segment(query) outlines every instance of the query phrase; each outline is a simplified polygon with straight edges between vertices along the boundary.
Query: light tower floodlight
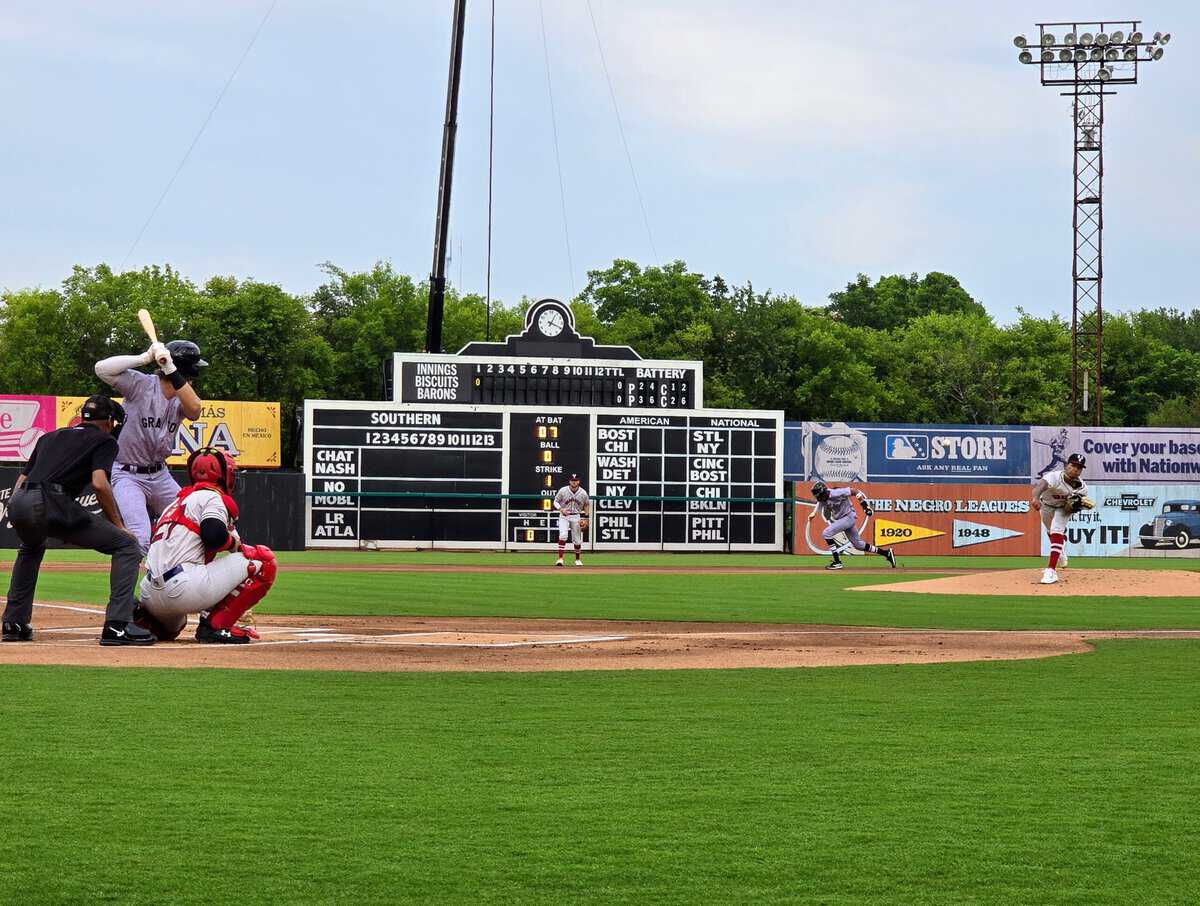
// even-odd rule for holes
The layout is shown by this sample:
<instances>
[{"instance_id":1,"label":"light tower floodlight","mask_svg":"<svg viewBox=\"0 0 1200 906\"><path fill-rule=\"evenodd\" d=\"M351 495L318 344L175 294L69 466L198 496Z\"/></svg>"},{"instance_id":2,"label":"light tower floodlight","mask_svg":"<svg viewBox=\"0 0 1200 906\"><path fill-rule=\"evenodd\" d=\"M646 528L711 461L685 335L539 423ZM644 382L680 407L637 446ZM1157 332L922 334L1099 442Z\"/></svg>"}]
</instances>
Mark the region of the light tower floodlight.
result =
<instances>
[{"instance_id":1,"label":"light tower floodlight","mask_svg":"<svg viewBox=\"0 0 1200 906\"><path fill-rule=\"evenodd\" d=\"M1153 41L1145 41L1138 19L1121 21L1037 23L1038 37L1033 46L1042 49L1036 61L1023 34L1013 40L1022 51L1017 58L1024 64L1040 66L1041 85L1063 88L1062 94L1071 98L1074 139L1072 298L1072 423L1102 425L1102 302L1103 156L1104 96L1114 94L1116 85L1137 85L1139 63L1160 60L1171 34L1155 31ZM1060 44L1051 28L1067 29Z\"/></svg>"}]
</instances>

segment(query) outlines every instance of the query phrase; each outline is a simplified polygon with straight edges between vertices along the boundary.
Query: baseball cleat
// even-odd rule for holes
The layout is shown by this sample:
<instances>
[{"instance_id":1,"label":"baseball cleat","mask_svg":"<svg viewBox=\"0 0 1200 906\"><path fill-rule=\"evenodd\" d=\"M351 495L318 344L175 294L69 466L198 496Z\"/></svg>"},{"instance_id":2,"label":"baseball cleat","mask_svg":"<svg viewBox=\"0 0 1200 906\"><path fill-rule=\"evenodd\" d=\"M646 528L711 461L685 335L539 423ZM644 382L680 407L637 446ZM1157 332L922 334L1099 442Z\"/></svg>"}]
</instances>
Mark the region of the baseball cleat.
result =
<instances>
[{"instance_id":1,"label":"baseball cleat","mask_svg":"<svg viewBox=\"0 0 1200 906\"><path fill-rule=\"evenodd\" d=\"M246 644L250 642L252 637L245 628L236 626L228 629L217 629L212 626L207 618L202 617L199 622L195 636L197 642L208 644Z\"/></svg>"},{"instance_id":2,"label":"baseball cleat","mask_svg":"<svg viewBox=\"0 0 1200 906\"><path fill-rule=\"evenodd\" d=\"M574 566L576 567L580 567L584 564L583 563L582 559L577 557L574 561Z\"/></svg>"},{"instance_id":3,"label":"baseball cleat","mask_svg":"<svg viewBox=\"0 0 1200 906\"><path fill-rule=\"evenodd\" d=\"M5 621L2 627L2 642L16 642L31 641L33 637L33 630L31 624L22 624L17 622Z\"/></svg>"},{"instance_id":4,"label":"baseball cleat","mask_svg":"<svg viewBox=\"0 0 1200 906\"><path fill-rule=\"evenodd\" d=\"M1058 577L1055 569L1051 568L1046 568L1043 573L1040 583L1046 585L1058 583Z\"/></svg>"},{"instance_id":5,"label":"baseball cleat","mask_svg":"<svg viewBox=\"0 0 1200 906\"><path fill-rule=\"evenodd\" d=\"M142 646L153 645L157 640L156 635L133 622L105 621L99 641L100 646Z\"/></svg>"},{"instance_id":6,"label":"baseball cleat","mask_svg":"<svg viewBox=\"0 0 1200 906\"><path fill-rule=\"evenodd\" d=\"M555 566L558 567L563 567L564 565L564 561L561 557L556 560Z\"/></svg>"},{"instance_id":7,"label":"baseball cleat","mask_svg":"<svg viewBox=\"0 0 1200 906\"><path fill-rule=\"evenodd\" d=\"M882 551L885 558L893 569L897 567L896 558L894 552L890 547Z\"/></svg>"},{"instance_id":8,"label":"baseball cleat","mask_svg":"<svg viewBox=\"0 0 1200 906\"><path fill-rule=\"evenodd\" d=\"M843 564L840 560L836 560L829 563L825 568L828 570L840 570L844 568Z\"/></svg>"},{"instance_id":9,"label":"baseball cleat","mask_svg":"<svg viewBox=\"0 0 1200 906\"><path fill-rule=\"evenodd\" d=\"M1057 569L1062 569L1068 567L1068 556L1065 551L1061 553L1057 566Z\"/></svg>"}]
</instances>

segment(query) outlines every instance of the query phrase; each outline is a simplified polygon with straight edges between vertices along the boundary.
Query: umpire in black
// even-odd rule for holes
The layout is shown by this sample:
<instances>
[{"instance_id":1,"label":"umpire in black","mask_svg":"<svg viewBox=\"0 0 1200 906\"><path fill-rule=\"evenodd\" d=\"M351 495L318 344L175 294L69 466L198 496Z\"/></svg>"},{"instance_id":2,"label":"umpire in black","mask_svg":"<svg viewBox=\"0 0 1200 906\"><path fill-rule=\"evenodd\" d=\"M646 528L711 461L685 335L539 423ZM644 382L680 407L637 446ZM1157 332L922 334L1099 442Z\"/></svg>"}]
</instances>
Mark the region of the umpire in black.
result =
<instances>
[{"instance_id":1,"label":"umpire in black","mask_svg":"<svg viewBox=\"0 0 1200 906\"><path fill-rule=\"evenodd\" d=\"M33 596L48 537L111 555L110 593L100 645L147 645L155 642L155 635L133 623L134 585L139 571L140 549L137 540L125 529L108 480L118 448L117 437L125 417L124 408L105 395L95 395L88 398L81 409L81 425L56 430L41 437L13 489L7 515L22 542L13 568L3 620L3 642L32 641ZM91 483L107 521L86 510L75 499Z\"/></svg>"}]
</instances>

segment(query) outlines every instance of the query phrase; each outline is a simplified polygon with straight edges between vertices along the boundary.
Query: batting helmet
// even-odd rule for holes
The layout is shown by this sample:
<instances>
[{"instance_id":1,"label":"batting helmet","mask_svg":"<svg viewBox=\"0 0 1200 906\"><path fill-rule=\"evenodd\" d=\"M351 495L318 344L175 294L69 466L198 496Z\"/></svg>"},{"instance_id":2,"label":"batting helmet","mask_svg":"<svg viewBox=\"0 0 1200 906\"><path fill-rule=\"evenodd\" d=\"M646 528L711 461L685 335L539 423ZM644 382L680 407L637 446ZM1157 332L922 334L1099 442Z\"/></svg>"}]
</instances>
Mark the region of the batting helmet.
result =
<instances>
[{"instance_id":1,"label":"batting helmet","mask_svg":"<svg viewBox=\"0 0 1200 906\"><path fill-rule=\"evenodd\" d=\"M203 483L212 484L222 488L229 494L233 494L235 486L237 469L236 461L228 452L214 447L201 447L191 453L187 461L188 474L192 483Z\"/></svg>"},{"instance_id":2,"label":"batting helmet","mask_svg":"<svg viewBox=\"0 0 1200 906\"><path fill-rule=\"evenodd\" d=\"M1072 453L1067 460L1067 464L1071 464L1079 466L1082 469L1086 467L1086 458L1082 455L1078 453Z\"/></svg>"},{"instance_id":3,"label":"batting helmet","mask_svg":"<svg viewBox=\"0 0 1200 906\"><path fill-rule=\"evenodd\" d=\"M819 502L825 502L829 496L829 490L823 481L819 480L813 483L812 490L812 496Z\"/></svg>"},{"instance_id":4,"label":"batting helmet","mask_svg":"<svg viewBox=\"0 0 1200 906\"><path fill-rule=\"evenodd\" d=\"M199 347L193 342L185 340L173 340L166 345L179 372L185 379L190 380L196 379L199 375L199 369L208 365L206 361L202 359Z\"/></svg>"}]
</instances>

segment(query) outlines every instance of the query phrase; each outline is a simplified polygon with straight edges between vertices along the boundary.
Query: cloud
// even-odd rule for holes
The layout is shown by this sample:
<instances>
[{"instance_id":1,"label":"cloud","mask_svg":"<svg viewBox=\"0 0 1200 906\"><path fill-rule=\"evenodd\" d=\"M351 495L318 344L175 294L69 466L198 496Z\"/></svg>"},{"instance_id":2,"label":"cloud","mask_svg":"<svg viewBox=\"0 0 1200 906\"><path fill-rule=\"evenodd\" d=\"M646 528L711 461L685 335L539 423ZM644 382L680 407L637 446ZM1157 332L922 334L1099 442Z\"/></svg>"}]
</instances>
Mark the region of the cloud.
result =
<instances>
[{"instance_id":1,"label":"cloud","mask_svg":"<svg viewBox=\"0 0 1200 906\"><path fill-rule=\"evenodd\" d=\"M815 32L810 17L791 9L746 9L724 5L699 10L662 2L631 8L601 33L612 46L610 64L625 87L642 114L674 128L740 142L754 142L760 149L836 149L896 146L953 153L964 144L992 143L1003 137L1017 154L1026 143L1012 141L1013 122L1024 122L1023 130L1052 130L1055 124L1029 115L1030 99L1039 90L1035 82L1018 91L1004 73L1011 68L1013 77L1026 76L996 41L994 51L950 50L930 40L936 28L898 19L842 14L841 19L825 17Z\"/></svg>"}]
</instances>

